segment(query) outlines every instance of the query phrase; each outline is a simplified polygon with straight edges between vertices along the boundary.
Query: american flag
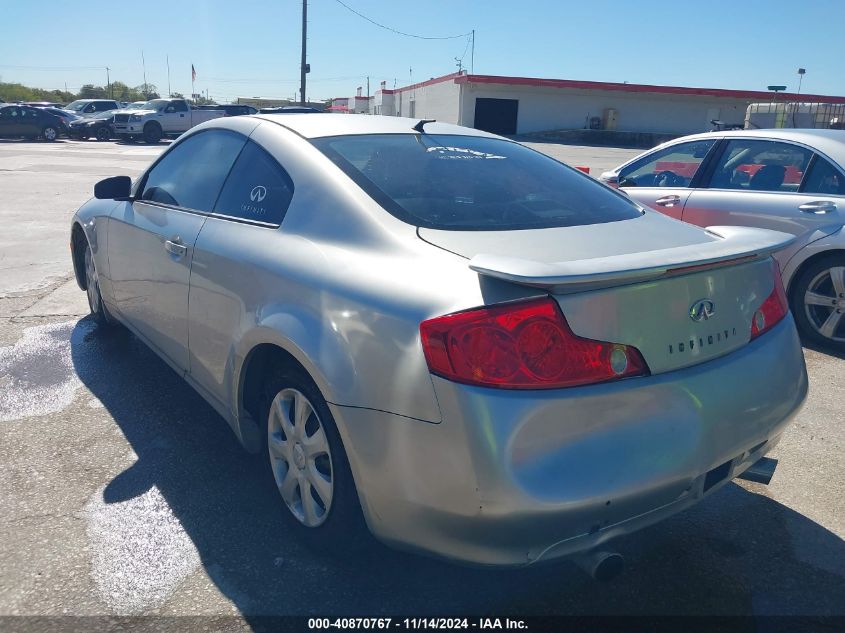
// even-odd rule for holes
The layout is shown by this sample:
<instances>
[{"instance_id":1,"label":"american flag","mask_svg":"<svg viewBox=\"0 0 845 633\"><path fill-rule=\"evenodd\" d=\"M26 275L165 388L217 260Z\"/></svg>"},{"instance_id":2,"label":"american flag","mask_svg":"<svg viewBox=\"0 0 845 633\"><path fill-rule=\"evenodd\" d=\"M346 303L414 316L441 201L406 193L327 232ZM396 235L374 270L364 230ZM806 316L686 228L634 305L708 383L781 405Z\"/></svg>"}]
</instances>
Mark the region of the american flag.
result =
<instances>
[{"instance_id":1,"label":"american flag","mask_svg":"<svg viewBox=\"0 0 845 633\"><path fill-rule=\"evenodd\" d=\"M193 63L192 65L192 81L195 81L196 79L196 73Z\"/></svg>"}]
</instances>

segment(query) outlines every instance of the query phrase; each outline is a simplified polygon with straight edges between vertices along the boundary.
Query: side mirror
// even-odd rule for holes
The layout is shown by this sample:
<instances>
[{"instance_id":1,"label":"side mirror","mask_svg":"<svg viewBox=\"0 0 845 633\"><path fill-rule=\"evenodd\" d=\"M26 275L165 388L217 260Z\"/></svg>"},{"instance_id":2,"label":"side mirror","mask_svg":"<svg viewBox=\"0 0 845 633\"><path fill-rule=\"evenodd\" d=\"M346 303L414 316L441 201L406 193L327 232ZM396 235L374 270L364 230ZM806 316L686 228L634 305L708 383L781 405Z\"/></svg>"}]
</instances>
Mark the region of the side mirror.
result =
<instances>
[{"instance_id":1,"label":"side mirror","mask_svg":"<svg viewBox=\"0 0 845 633\"><path fill-rule=\"evenodd\" d=\"M129 200L131 196L131 178L127 176L117 176L102 180L95 184L94 191L95 198L100 199Z\"/></svg>"}]
</instances>

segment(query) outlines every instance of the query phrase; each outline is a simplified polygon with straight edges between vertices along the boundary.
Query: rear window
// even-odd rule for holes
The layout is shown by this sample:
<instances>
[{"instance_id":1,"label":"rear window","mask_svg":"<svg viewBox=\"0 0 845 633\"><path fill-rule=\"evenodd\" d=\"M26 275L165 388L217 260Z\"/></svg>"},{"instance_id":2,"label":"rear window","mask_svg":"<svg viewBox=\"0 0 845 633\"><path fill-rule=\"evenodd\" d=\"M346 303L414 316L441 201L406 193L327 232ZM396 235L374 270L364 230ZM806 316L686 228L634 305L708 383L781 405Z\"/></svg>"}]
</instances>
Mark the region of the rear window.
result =
<instances>
[{"instance_id":1,"label":"rear window","mask_svg":"<svg viewBox=\"0 0 845 633\"><path fill-rule=\"evenodd\" d=\"M514 142L488 138L454 135L405 134L391 135L382 134L319 138L311 141L317 147L388 211L401 220L413 225L440 230L511 230L588 225L631 219L640 215L640 210L630 201L587 176L548 157Z\"/></svg>"}]
</instances>

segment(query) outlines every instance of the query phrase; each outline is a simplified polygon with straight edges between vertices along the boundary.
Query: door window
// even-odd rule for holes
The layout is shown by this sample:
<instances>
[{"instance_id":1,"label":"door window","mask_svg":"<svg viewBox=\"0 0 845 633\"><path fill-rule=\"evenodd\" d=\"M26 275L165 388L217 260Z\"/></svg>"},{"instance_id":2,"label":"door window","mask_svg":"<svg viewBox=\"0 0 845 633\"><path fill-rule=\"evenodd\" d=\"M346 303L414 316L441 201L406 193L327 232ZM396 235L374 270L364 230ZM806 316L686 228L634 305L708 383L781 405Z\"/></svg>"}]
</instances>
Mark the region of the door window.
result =
<instances>
[{"instance_id":1,"label":"door window","mask_svg":"<svg viewBox=\"0 0 845 633\"><path fill-rule=\"evenodd\" d=\"M207 212L211 211L227 175L247 140L237 133L224 130L208 130L194 135L175 145L150 170L143 187L142 200Z\"/></svg>"},{"instance_id":2,"label":"door window","mask_svg":"<svg viewBox=\"0 0 845 633\"><path fill-rule=\"evenodd\" d=\"M810 150L793 144L776 141L745 139L729 140L716 166L708 186L715 189L779 192L797 192L812 154Z\"/></svg>"},{"instance_id":3,"label":"door window","mask_svg":"<svg viewBox=\"0 0 845 633\"><path fill-rule=\"evenodd\" d=\"M815 159L809 169L801 189L803 193L813 194L834 195L845 195L845 179L840 171L835 168L830 162L818 155L816 155Z\"/></svg>"},{"instance_id":4,"label":"door window","mask_svg":"<svg viewBox=\"0 0 845 633\"><path fill-rule=\"evenodd\" d=\"M215 213L230 217L270 224L276 226L280 225L292 198L293 192L293 183L290 177L274 158L256 144L250 140L244 149L228 177L215 207Z\"/></svg>"},{"instance_id":5,"label":"door window","mask_svg":"<svg viewBox=\"0 0 845 633\"><path fill-rule=\"evenodd\" d=\"M619 177L619 187L687 187L690 183L707 155L716 143L716 138L697 141L681 143L659 150L636 161L621 170Z\"/></svg>"}]
</instances>

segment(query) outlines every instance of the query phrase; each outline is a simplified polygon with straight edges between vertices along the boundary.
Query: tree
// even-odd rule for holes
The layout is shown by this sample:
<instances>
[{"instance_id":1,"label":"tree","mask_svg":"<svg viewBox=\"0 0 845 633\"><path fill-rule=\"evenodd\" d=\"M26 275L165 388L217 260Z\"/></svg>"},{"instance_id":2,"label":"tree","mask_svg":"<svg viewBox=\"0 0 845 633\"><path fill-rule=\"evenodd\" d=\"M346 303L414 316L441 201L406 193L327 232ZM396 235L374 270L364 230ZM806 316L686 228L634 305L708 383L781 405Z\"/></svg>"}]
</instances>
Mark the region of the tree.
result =
<instances>
[{"instance_id":1,"label":"tree","mask_svg":"<svg viewBox=\"0 0 845 633\"><path fill-rule=\"evenodd\" d=\"M182 93L176 92L174 92L170 94L170 98L177 98L184 99L184 95Z\"/></svg>"},{"instance_id":2,"label":"tree","mask_svg":"<svg viewBox=\"0 0 845 633\"><path fill-rule=\"evenodd\" d=\"M91 84L84 84L81 88L78 94L78 99L103 99L108 98L108 94L105 88L99 86L95 86Z\"/></svg>"},{"instance_id":3,"label":"tree","mask_svg":"<svg viewBox=\"0 0 845 633\"><path fill-rule=\"evenodd\" d=\"M0 99L7 102L26 101L48 101L62 103L67 103L75 99L75 95L71 93L58 90L47 90L35 88L30 88L17 83L6 83L0 82Z\"/></svg>"},{"instance_id":4,"label":"tree","mask_svg":"<svg viewBox=\"0 0 845 633\"><path fill-rule=\"evenodd\" d=\"M137 86L133 89L139 96L138 100L148 100L160 98L160 94L159 94L156 86L152 84L141 85Z\"/></svg>"}]
</instances>

